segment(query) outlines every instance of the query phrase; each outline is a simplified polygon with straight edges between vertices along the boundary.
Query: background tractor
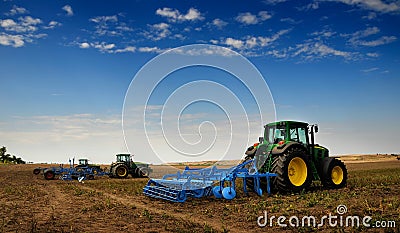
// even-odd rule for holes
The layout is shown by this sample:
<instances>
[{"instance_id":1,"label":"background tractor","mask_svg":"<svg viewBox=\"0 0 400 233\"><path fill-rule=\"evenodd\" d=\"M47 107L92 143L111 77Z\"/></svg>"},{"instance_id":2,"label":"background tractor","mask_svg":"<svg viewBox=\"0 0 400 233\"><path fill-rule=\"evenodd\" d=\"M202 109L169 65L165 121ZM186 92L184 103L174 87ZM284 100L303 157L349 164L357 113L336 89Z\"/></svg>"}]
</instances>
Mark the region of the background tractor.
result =
<instances>
[{"instance_id":1,"label":"background tractor","mask_svg":"<svg viewBox=\"0 0 400 233\"><path fill-rule=\"evenodd\" d=\"M132 160L132 156L129 154L117 154L116 157L116 161L111 164L109 176L111 177L120 178L126 178L130 173L132 177L148 177L151 172L153 171L149 166L149 164L142 163L138 162L133 162Z\"/></svg>"},{"instance_id":2,"label":"background tractor","mask_svg":"<svg viewBox=\"0 0 400 233\"><path fill-rule=\"evenodd\" d=\"M278 177L271 177L272 188L278 191L287 192L298 192L309 187L313 180L320 180L323 185L328 188L340 188L346 186L347 176L347 169L343 162L335 158L329 157L329 149L314 143L314 134L318 132L318 126L302 122L290 121L281 121L268 124L264 128L264 137L259 137L259 142L248 148L246 152L246 159L255 157L257 161L257 166L260 172L267 172L276 173ZM251 186L251 180L249 182Z\"/></svg>"}]
</instances>

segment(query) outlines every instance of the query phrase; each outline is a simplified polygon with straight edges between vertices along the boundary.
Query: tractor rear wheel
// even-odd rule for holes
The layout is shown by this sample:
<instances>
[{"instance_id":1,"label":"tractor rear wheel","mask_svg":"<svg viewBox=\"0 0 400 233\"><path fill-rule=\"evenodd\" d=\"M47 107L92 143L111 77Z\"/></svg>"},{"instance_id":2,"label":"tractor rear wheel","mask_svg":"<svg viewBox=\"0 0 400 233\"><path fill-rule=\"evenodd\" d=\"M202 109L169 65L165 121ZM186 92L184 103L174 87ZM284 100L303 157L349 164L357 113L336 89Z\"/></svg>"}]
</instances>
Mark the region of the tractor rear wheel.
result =
<instances>
[{"instance_id":1,"label":"tractor rear wheel","mask_svg":"<svg viewBox=\"0 0 400 233\"><path fill-rule=\"evenodd\" d=\"M298 192L309 187L312 181L312 173L311 169L307 155L305 151L299 148L289 148L282 154L275 157L272 164L272 172L277 174L279 176L271 178L273 188L285 192Z\"/></svg>"},{"instance_id":2,"label":"tractor rear wheel","mask_svg":"<svg viewBox=\"0 0 400 233\"><path fill-rule=\"evenodd\" d=\"M323 161L322 166L323 170L322 171L323 173L321 179L322 183L326 188L330 188L334 189L341 188L345 186L347 181L347 170L345 164L341 161L335 158L325 158Z\"/></svg>"},{"instance_id":3,"label":"tractor rear wheel","mask_svg":"<svg viewBox=\"0 0 400 233\"><path fill-rule=\"evenodd\" d=\"M44 178L47 180L53 180L55 177L55 173L53 171L49 170L48 170L44 172Z\"/></svg>"},{"instance_id":4,"label":"tractor rear wheel","mask_svg":"<svg viewBox=\"0 0 400 233\"><path fill-rule=\"evenodd\" d=\"M128 168L127 166L123 164L120 164L116 166L114 172L115 170L115 172L114 176L118 178L126 178L128 175Z\"/></svg>"}]
</instances>

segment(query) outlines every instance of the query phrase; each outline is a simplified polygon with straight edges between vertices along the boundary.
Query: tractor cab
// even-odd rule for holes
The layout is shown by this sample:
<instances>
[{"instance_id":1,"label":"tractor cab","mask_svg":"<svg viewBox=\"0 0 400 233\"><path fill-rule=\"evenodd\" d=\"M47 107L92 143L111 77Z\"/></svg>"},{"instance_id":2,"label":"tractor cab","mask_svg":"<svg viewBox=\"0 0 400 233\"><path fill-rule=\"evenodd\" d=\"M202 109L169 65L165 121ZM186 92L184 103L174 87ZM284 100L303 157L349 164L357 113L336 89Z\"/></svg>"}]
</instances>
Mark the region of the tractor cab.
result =
<instances>
[{"instance_id":1,"label":"tractor cab","mask_svg":"<svg viewBox=\"0 0 400 233\"><path fill-rule=\"evenodd\" d=\"M116 155L116 158L117 162L122 162L126 164L131 164L132 162L131 155L129 154L120 154Z\"/></svg>"},{"instance_id":2,"label":"tractor cab","mask_svg":"<svg viewBox=\"0 0 400 233\"><path fill-rule=\"evenodd\" d=\"M319 145L314 142L315 138L314 136L318 131L318 125L314 124L314 125L302 122L290 121L282 121L268 124L265 126L264 137L260 138L260 143L262 143L268 147L267 150L272 152L279 153L283 151L285 147L296 144L302 146L315 161L328 157L328 149Z\"/></svg>"},{"instance_id":3,"label":"tractor cab","mask_svg":"<svg viewBox=\"0 0 400 233\"><path fill-rule=\"evenodd\" d=\"M301 122L279 122L266 125L265 136L269 144L276 144L281 145L287 142L291 141L300 143L307 147L310 144L307 132L308 132L308 124Z\"/></svg>"},{"instance_id":4,"label":"tractor cab","mask_svg":"<svg viewBox=\"0 0 400 233\"><path fill-rule=\"evenodd\" d=\"M78 165L81 166L88 166L89 163L87 162L90 160L86 159L79 159L78 161Z\"/></svg>"}]
</instances>

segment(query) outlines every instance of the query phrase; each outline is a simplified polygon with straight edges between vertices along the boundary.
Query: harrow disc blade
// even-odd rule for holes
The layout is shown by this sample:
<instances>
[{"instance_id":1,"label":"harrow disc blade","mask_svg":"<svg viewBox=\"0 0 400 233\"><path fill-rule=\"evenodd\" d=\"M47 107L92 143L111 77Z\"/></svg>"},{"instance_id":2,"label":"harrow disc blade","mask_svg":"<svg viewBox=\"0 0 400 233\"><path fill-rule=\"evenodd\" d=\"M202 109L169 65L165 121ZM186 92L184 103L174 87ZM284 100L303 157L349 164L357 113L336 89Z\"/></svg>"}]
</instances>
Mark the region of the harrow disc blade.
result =
<instances>
[{"instance_id":1,"label":"harrow disc blade","mask_svg":"<svg viewBox=\"0 0 400 233\"><path fill-rule=\"evenodd\" d=\"M236 191L231 187L225 187L222 191L222 195L225 199L230 200L234 198L235 198L236 194Z\"/></svg>"}]
</instances>

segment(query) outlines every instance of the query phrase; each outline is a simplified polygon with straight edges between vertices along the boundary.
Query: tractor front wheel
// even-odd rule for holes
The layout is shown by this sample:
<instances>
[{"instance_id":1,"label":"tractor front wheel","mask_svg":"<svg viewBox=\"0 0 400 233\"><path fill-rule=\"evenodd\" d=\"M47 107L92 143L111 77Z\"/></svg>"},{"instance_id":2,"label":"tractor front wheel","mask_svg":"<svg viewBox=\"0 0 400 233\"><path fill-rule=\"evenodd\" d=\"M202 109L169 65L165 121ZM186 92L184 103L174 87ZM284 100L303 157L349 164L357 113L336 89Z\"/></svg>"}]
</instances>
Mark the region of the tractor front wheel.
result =
<instances>
[{"instance_id":1,"label":"tractor front wheel","mask_svg":"<svg viewBox=\"0 0 400 233\"><path fill-rule=\"evenodd\" d=\"M146 168L141 168L137 167L135 171L136 176L141 178L146 177L148 177L149 173L149 170Z\"/></svg>"},{"instance_id":2,"label":"tractor front wheel","mask_svg":"<svg viewBox=\"0 0 400 233\"><path fill-rule=\"evenodd\" d=\"M323 168L322 172L323 172L321 179L322 183L326 188L330 188L334 189L341 188L345 186L347 182L347 170L345 164L341 161L335 158L325 158L323 161Z\"/></svg>"},{"instance_id":3,"label":"tractor front wheel","mask_svg":"<svg viewBox=\"0 0 400 233\"><path fill-rule=\"evenodd\" d=\"M272 164L272 172L277 174L279 176L271 178L273 188L285 192L298 192L309 187L312 181L312 173L311 169L307 155L305 151L298 148L289 148L282 154L275 157Z\"/></svg>"}]
</instances>

